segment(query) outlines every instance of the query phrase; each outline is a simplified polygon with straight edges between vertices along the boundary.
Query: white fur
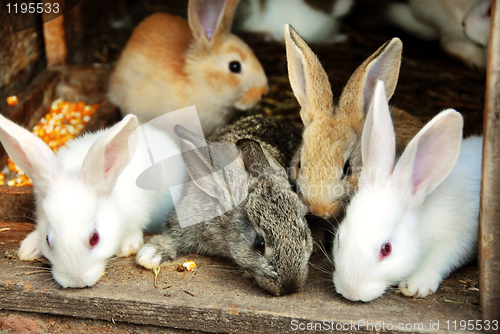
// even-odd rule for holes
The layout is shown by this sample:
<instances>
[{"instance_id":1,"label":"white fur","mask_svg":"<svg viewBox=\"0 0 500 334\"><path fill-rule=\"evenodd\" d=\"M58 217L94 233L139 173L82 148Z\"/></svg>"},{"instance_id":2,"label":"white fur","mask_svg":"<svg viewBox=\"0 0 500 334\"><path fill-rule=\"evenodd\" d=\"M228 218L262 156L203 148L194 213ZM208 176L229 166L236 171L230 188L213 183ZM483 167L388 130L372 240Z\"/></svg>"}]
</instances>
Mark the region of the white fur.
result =
<instances>
[{"instance_id":1,"label":"white fur","mask_svg":"<svg viewBox=\"0 0 500 334\"><path fill-rule=\"evenodd\" d=\"M113 255L126 256L136 253L143 244L143 229L150 223L161 224L178 198L172 198L167 187L161 190L145 190L136 186L136 177L151 165L143 137L137 136L138 142L130 142L138 145L130 161L128 136L137 128L137 118L130 115L112 128L81 136L70 142L55 155L50 150L48 146L31 133L0 116L0 138L10 157L33 179L38 219L36 229L20 244L19 257L23 260L33 260L42 255L51 262L54 279L63 287L84 287L94 285L104 273L107 262ZM179 154L178 147L169 136L146 125L149 143L160 145L171 155ZM99 233L100 239L93 249L89 243L89 238L95 229Z\"/></svg>"},{"instance_id":2,"label":"white fur","mask_svg":"<svg viewBox=\"0 0 500 334\"><path fill-rule=\"evenodd\" d=\"M478 6L482 8L483 4L479 4L482 0L409 0L407 4L395 3L390 4L387 8L387 13L390 21L394 24L423 39L432 40L439 40L444 51L453 56L460 59L470 67L476 67L482 70L486 68L487 51L483 46L476 43L477 39L476 35L480 35L485 33L485 29L480 27L489 26L489 22L483 15L480 20L472 9ZM465 22L468 22L469 28L464 28ZM469 20L467 18L472 12L472 16ZM484 35L478 38L484 40ZM472 33L466 31L472 31Z\"/></svg>"},{"instance_id":3,"label":"white fur","mask_svg":"<svg viewBox=\"0 0 500 334\"><path fill-rule=\"evenodd\" d=\"M465 33L469 38L482 46L487 47L489 40L490 20L490 16L488 15L488 11L491 10L491 0L481 0L472 8L466 16L463 23L464 27Z\"/></svg>"},{"instance_id":4,"label":"white fur","mask_svg":"<svg viewBox=\"0 0 500 334\"><path fill-rule=\"evenodd\" d=\"M463 119L458 112L448 109L437 115L411 141L391 173L374 173L360 180L360 189L352 199L336 235L333 252L335 267L333 279L337 292L351 300L370 301L382 295L388 286L399 283L399 288L405 295L423 297L436 291L441 281L454 269L470 260L476 252L482 148L482 137L473 137L461 140ZM387 146L368 141L363 131L363 148L364 174L371 168L375 172L386 161L395 158L386 154ZM390 117L367 117L364 130L371 128L381 136L394 137ZM382 82L377 85L374 101L368 113L388 113ZM380 254L381 246L389 242L392 246L392 253L383 259ZM368 151L379 158L364 160Z\"/></svg>"},{"instance_id":5,"label":"white fur","mask_svg":"<svg viewBox=\"0 0 500 334\"><path fill-rule=\"evenodd\" d=\"M260 0L250 0L247 6L243 1L240 5L235 24L237 29L250 32L259 33L264 33L268 38L278 41L284 41L284 37L283 28L284 24L290 24L297 30L301 32L302 37L309 42L342 42L348 37L340 32L341 19L350 12L354 4L354 0L337 0L329 14L318 10L310 6L302 0L272 0L266 1L264 10L261 9Z\"/></svg>"}]
</instances>

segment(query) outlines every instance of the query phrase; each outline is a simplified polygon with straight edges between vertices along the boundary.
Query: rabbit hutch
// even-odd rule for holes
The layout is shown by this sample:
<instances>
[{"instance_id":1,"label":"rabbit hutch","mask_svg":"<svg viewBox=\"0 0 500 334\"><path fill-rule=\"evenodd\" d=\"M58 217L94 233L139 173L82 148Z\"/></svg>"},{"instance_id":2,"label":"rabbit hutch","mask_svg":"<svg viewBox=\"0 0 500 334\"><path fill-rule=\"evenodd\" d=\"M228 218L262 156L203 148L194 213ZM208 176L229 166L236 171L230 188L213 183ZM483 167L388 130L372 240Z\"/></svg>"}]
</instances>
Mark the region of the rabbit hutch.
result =
<instances>
[{"instance_id":1,"label":"rabbit hutch","mask_svg":"<svg viewBox=\"0 0 500 334\"><path fill-rule=\"evenodd\" d=\"M274 297L262 289L231 260L194 254L181 257L166 264L156 273L136 264L133 257L111 259L104 275L96 285L83 289L61 288L52 278L49 261L20 261L17 256L20 243L35 226L36 216L32 186L0 185L0 325L3 330L19 330L11 320L16 317L26 319L45 332L64 331L70 328L83 330L89 326L110 332L168 332L283 333L309 330L363 332L442 332L446 331L499 332L500 308L500 135L500 9L496 0L491 3L491 20L487 62L482 66L471 66L443 51L438 40L423 40L389 23L382 9L394 0L357 0L347 15L338 19L343 41L309 43L328 75L336 104L346 82L359 65L389 39L399 37L403 43L401 73L391 103L425 122L446 108L456 109L464 116L464 136L484 134L478 249L478 259L456 270L441 283L437 292L424 298L405 297L394 287L390 287L383 296L370 303L352 302L336 293L332 280L331 245L323 245L311 255L307 281L297 293ZM93 131L113 124L121 119L119 109L106 98L108 79L134 28L146 17L156 12L165 12L186 18L188 0L64 0L18 1L0 0L0 107L2 115L29 129L34 127L59 98L69 102L79 102L99 107L82 131ZM232 121L242 116L261 114L301 126L300 107L290 87L284 42L271 40L262 34L236 30L237 34L249 45L261 63L268 78L269 91L252 109L235 111ZM186 270L181 264L193 260L197 265L193 271ZM2 168L7 165L7 155L2 147L0 155ZM16 95L16 103L6 100ZM328 8L329 1L318 1Z\"/></svg>"}]
</instances>

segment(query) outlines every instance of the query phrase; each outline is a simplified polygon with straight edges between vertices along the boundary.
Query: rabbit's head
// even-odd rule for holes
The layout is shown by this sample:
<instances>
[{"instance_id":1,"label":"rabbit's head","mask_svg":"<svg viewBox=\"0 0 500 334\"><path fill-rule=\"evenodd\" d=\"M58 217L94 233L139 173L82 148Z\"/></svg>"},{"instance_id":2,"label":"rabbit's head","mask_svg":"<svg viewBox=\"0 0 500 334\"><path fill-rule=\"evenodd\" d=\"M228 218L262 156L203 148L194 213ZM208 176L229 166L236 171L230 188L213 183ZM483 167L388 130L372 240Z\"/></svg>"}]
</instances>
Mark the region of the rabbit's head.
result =
<instances>
[{"instance_id":1,"label":"rabbit's head","mask_svg":"<svg viewBox=\"0 0 500 334\"><path fill-rule=\"evenodd\" d=\"M21 259L28 259L32 255L42 254L50 261L54 278L62 287L84 287L93 285L102 277L108 260L118 251L123 232L120 225L121 215L115 208L113 190L117 179L130 161L128 140L131 133L136 129L138 124L135 116L130 115L110 129L94 134L82 136L70 142L55 155L43 141L25 129L0 116L0 139L10 157L33 181L36 198L37 223L36 230L23 241L19 254Z\"/></svg>"},{"instance_id":2,"label":"rabbit's head","mask_svg":"<svg viewBox=\"0 0 500 334\"><path fill-rule=\"evenodd\" d=\"M362 162L361 155L361 137L365 116L374 91L376 80L381 79L386 82L386 94L390 98L394 92L398 78L401 58L402 44L400 40L395 38L385 44L366 60L353 74L344 88L337 107L333 104L331 87L326 73L316 56L304 41L291 26L286 26L285 30L288 67L290 82L295 95L301 107L300 115L305 127L303 135L303 141L293 160L291 178L296 184L299 195L312 213L328 219L340 215L348 200L355 191Z\"/></svg>"},{"instance_id":3,"label":"rabbit's head","mask_svg":"<svg viewBox=\"0 0 500 334\"><path fill-rule=\"evenodd\" d=\"M336 291L348 299L355 301L370 301L382 295L387 287L407 278L418 266L433 240L423 237L427 231L421 231L419 213L427 195L433 191L448 175L454 167L460 151L463 121L461 115L453 110L445 110L433 118L410 142L395 167L395 135L384 90L383 83L379 81L364 127L362 138L363 171L359 183L359 190L352 199L346 211L346 216L339 226L334 240L333 255L335 268L333 279Z\"/></svg>"},{"instance_id":4,"label":"rabbit's head","mask_svg":"<svg viewBox=\"0 0 500 334\"><path fill-rule=\"evenodd\" d=\"M281 295L297 291L306 281L308 270L308 261L312 251L312 240L310 231L305 220L306 208L291 188L284 168L253 139L240 139L232 149L220 149L221 143L209 143L210 149L199 149L205 143L192 133L177 125L175 130L179 137L181 149L187 170L200 192L198 197L208 204L200 203L189 221L198 220L198 215L213 211L215 207L220 207L219 214L215 220L205 223L206 228L210 228L213 234L224 234L227 253L239 265L252 274L259 285L266 290L276 295Z\"/></svg>"},{"instance_id":5,"label":"rabbit's head","mask_svg":"<svg viewBox=\"0 0 500 334\"><path fill-rule=\"evenodd\" d=\"M248 109L254 106L268 90L267 78L261 65L250 47L238 37L230 32L233 19L238 2L237 0L225 0L206 1L190 0L188 11L188 19L193 37L186 54L186 73L192 83L198 87L204 87L202 94L225 102L226 106L233 106L239 109Z\"/></svg>"}]
</instances>

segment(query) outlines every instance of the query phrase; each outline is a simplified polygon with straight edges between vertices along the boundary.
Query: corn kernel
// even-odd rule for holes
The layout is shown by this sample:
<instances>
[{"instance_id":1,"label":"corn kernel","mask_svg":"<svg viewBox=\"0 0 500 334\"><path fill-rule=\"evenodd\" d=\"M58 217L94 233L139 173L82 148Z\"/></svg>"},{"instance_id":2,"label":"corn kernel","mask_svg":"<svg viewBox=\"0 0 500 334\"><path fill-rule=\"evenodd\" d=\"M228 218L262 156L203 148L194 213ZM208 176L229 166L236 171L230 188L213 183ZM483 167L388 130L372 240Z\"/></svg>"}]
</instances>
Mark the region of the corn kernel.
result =
<instances>
[{"instance_id":1,"label":"corn kernel","mask_svg":"<svg viewBox=\"0 0 500 334\"><path fill-rule=\"evenodd\" d=\"M24 174L24 172L9 158L7 158L7 164L9 171L10 171L17 174Z\"/></svg>"},{"instance_id":2,"label":"corn kernel","mask_svg":"<svg viewBox=\"0 0 500 334\"><path fill-rule=\"evenodd\" d=\"M61 99L57 99L52 103L50 112L45 115L33 129L32 132L43 140L53 151L57 151L61 147L68 141L72 139L83 129L85 124L89 122L91 117L99 106L98 104L88 105L81 101L74 103L67 102ZM13 186L32 185L31 180L26 176L24 172L9 159L8 164L10 171L17 174L15 178L7 181L7 184ZM0 177L0 184L4 181Z\"/></svg>"},{"instance_id":3,"label":"corn kernel","mask_svg":"<svg viewBox=\"0 0 500 334\"><path fill-rule=\"evenodd\" d=\"M183 267L186 268L187 271L192 271L196 267L196 263L193 261L188 261L182 264Z\"/></svg>"},{"instance_id":4,"label":"corn kernel","mask_svg":"<svg viewBox=\"0 0 500 334\"><path fill-rule=\"evenodd\" d=\"M17 105L18 101L18 99L16 95L12 95L14 96L10 96L6 98L7 103L9 106L13 106Z\"/></svg>"}]
</instances>

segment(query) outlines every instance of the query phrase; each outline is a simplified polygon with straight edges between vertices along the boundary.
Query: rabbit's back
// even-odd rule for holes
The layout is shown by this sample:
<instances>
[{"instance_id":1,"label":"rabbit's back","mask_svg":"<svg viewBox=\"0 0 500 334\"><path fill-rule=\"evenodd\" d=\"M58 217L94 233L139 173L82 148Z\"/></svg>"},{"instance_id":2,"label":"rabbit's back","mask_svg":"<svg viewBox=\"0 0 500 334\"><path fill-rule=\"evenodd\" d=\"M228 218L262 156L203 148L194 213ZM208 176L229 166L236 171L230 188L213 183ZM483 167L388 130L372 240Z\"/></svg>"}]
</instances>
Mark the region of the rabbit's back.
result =
<instances>
[{"instance_id":1,"label":"rabbit's back","mask_svg":"<svg viewBox=\"0 0 500 334\"><path fill-rule=\"evenodd\" d=\"M108 96L111 102L119 106L124 113L135 113L139 110L158 110L159 114L165 108L165 113L170 106L175 109L176 105L171 106L174 101L163 101L165 97L175 95L182 90L188 80L185 70L185 61L184 54L192 39L191 31L185 19L167 14L158 13L147 18L136 28L122 53L110 80Z\"/></svg>"},{"instance_id":2,"label":"rabbit's back","mask_svg":"<svg viewBox=\"0 0 500 334\"><path fill-rule=\"evenodd\" d=\"M192 39L192 34L187 21L183 18L163 13L157 13L145 19L135 30L128 43L124 52L133 51L132 53L143 54L151 62L158 66L163 70L176 71L178 75L185 75L183 70L185 61L183 55Z\"/></svg>"},{"instance_id":3,"label":"rabbit's back","mask_svg":"<svg viewBox=\"0 0 500 334\"><path fill-rule=\"evenodd\" d=\"M208 141L217 142L226 142L235 143L241 139L251 139L260 143L280 164L286 168L290 166L293 155L300 145L302 138L302 130L297 126L290 122L285 122L281 121L261 115L256 115L243 118L232 124L217 131L208 138Z\"/></svg>"}]
</instances>

